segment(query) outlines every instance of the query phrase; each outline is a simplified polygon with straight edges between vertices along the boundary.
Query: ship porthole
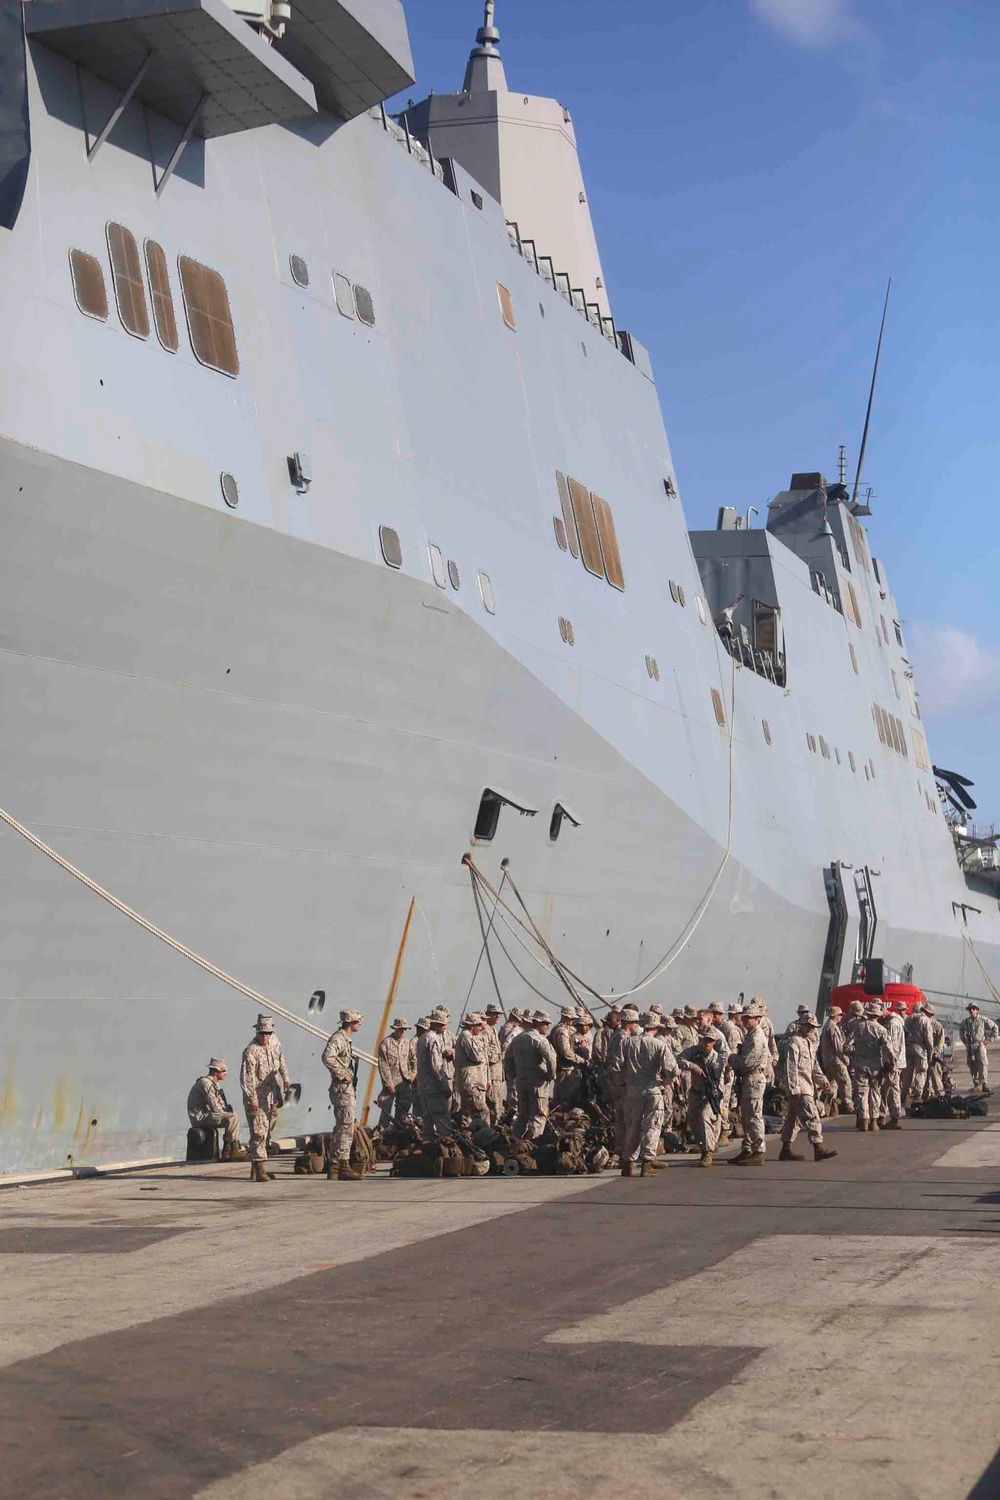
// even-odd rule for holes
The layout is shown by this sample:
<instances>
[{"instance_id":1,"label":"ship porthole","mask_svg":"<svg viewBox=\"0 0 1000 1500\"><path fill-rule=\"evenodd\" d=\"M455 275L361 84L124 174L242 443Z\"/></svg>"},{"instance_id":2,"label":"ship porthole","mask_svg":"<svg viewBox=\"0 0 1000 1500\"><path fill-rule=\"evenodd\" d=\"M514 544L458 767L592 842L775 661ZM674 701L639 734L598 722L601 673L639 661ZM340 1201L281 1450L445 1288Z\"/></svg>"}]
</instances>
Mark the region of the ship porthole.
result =
<instances>
[{"instance_id":1,"label":"ship porthole","mask_svg":"<svg viewBox=\"0 0 1000 1500\"><path fill-rule=\"evenodd\" d=\"M223 471L220 477L221 490L225 503L231 508L236 508L239 503L239 492L237 483L234 476L227 471Z\"/></svg>"}]
</instances>

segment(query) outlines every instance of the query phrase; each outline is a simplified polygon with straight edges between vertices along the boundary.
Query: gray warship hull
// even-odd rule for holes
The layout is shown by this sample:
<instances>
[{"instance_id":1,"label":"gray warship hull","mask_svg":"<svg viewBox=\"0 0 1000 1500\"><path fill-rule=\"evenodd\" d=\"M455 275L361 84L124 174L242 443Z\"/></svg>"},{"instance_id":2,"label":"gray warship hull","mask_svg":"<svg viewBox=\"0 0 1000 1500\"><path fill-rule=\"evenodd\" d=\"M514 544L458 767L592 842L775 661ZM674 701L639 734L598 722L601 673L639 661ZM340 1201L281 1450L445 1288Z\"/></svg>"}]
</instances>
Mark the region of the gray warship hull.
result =
<instances>
[{"instance_id":1,"label":"gray warship hull","mask_svg":"<svg viewBox=\"0 0 1000 1500\"><path fill-rule=\"evenodd\" d=\"M640 993L669 1005L762 992L780 1023L801 1000L813 1004L830 960L830 869L868 870L877 905L877 952L956 1006L1000 960L995 902L970 895L929 774L879 742L871 702L885 701L891 651L877 636L877 583L855 570L865 629L818 594L806 560L765 530L739 537L744 567L765 569L778 596L788 674L779 682L729 655L712 623L710 543L688 537L653 380L512 249L507 230L456 171L450 184L376 110L343 125L327 117L194 143L159 198L149 179L168 159L168 130L149 106L130 105L91 164L82 145L115 104L115 91L42 45L28 43L31 167L21 211L0 237L6 351L0 361L0 804L77 867L187 946L315 1025L349 1003L368 1016L359 1042L371 1048L410 897L418 900L396 1004L409 1019L440 1000L461 1011L482 949L465 853L496 883L505 857L547 941L600 993L627 991L677 949L675 960ZM254 1015L248 1001L155 941L5 826L0 831L3 1068L0 1169L7 1173L182 1155L185 1093L211 1052L237 1063ZM66 262L72 247L100 255L108 221L225 271L241 361L237 380L114 324L80 314ZM614 504L626 588L594 579L553 538L557 471L580 472ZM283 1136L324 1130L331 1118L316 1038L278 1025L300 1098L283 1113ZM506 928L496 972L506 1004L561 994L538 954ZM833 980L847 979L866 917L845 878ZM345 317L336 300L335 269L371 289L375 324ZM484 789L507 798L491 840L472 835ZM289 457L309 452L312 484L292 484ZM399 533L402 565L386 566L381 527ZM516 329L499 316L498 284L517 307ZM236 477L239 508L226 505L219 474ZM309 288L295 284L291 256L308 261ZM549 822L557 805L572 814L554 839ZM441 587L431 547L455 568ZM473 997L493 994L481 965Z\"/></svg>"}]
</instances>

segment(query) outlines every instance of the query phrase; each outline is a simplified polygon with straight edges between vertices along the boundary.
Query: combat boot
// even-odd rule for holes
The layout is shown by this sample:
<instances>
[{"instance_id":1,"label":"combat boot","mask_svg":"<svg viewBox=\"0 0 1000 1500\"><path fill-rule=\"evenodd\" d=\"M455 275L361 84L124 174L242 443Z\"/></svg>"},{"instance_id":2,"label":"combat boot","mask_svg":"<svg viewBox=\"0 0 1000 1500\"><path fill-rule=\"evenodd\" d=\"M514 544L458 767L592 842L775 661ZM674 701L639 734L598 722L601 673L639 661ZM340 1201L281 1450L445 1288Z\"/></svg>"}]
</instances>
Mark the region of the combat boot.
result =
<instances>
[{"instance_id":1,"label":"combat boot","mask_svg":"<svg viewBox=\"0 0 1000 1500\"><path fill-rule=\"evenodd\" d=\"M221 1161L226 1162L244 1162L248 1160L248 1153L243 1146L238 1143L228 1144L223 1147L221 1155Z\"/></svg>"},{"instance_id":2,"label":"combat boot","mask_svg":"<svg viewBox=\"0 0 1000 1500\"><path fill-rule=\"evenodd\" d=\"M821 1145L814 1145L814 1160L818 1162L834 1158L838 1155L837 1150L830 1150L825 1148Z\"/></svg>"},{"instance_id":3,"label":"combat boot","mask_svg":"<svg viewBox=\"0 0 1000 1500\"><path fill-rule=\"evenodd\" d=\"M765 1159L764 1153L752 1153L748 1154L741 1154L733 1160L732 1164L742 1166L763 1166Z\"/></svg>"},{"instance_id":4,"label":"combat boot","mask_svg":"<svg viewBox=\"0 0 1000 1500\"><path fill-rule=\"evenodd\" d=\"M363 1173L355 1171L350 1165L349 1161L340 1161L337 1172L337 1181L358 1181L363 1180Z\"/></svg>"},{"instance_id":5,"label":"combat boot","mask_svg":"<svg viewBox=\"0 0 1000 1500\"><path fill-rule=\"evenodd\" d=\"M265 1168L263 1163L255 1161L251 1163L251 1169L250 1180L256 1182L266 1182L271 1180Z\"/></svg>"},{"instance_id":6,"label":"combat boot","mask_svg":"<svg viewBox=\"0 0 1000 1500\"><path fill-rule=\"evenodd\" d=\"M804 1161L805 1157L793 1151L789 1145L782 1145L779 1155L779 1161Z\"/></svg>"},{"instance_id":7,"label":"combat boot","mask_svg":"<svg viewBox=\"0 0 1000 1500\"><path fill-rule=\"evenodd\" d=\"M730 1164L735 1165L747 1165L753 1160L753 1154L744 1147L738 1155L730 1160Z\"/></svg>"},{"instance_id":8,"label":"combat boot","mask_svg":"<svg viewBox=\"0 0 1000 1500\"><path fill-rule=\"evenodd\" d=\"M705 1152L701 1155L699 1163L700 1167L707 1168L711 1167L714 1162L714 1157L712 1152Z\"/></svg>"},{"instance_id":9,"label":"combat boot","mask_svg":"<svg viewBox=\"0 0 1000 1500\"><path fill-rule=\"evenodd\" d=\"M875 1132L879 1131L881 1127L879 1121L875 1119L870 1120L868 1125L869 1131Z\"/></svg>"},{"instance_id":10,"label":"combat boot","mask_svg":"<svg viewBox=\"0 0 1000 1500\"><path fill-rule=\"evenodd\" d=\"M651 1177L656 1175L658 1169L652 1161L644 1161L641 1165L639 1173L640 1177Z\"/></svg>"},{"instance_id":11,"label":"combat boot","mask_svg":"<svg viewBox=\"0 0 1000 1500\"><path fill-rule=\"evenodd\" d=\"M891 1130L899 1130L902 1128L901 1121L898 1117L894 1119L890 1119L888 1123L884 1128Z\"/></svg>"},{"instance_id":12,"label":"combat boot","mask_svg":"<svg viewBox=\"0 0 1000 1500\"><path fill-rule=\"evenodd\" d=\"M634 1166L630 1160L625 1160L620 1168L622 1177L630 1177L635 1175Z\"/></svg>"},{"instance_id":13,"label":"combat boot","mask_svg":"<svg viewBox=\"0 0 1000 1500\"><path fill-rule=\"evenodd\" d=\"M867 1122L865 1119L858 1117L856 1124L856 1129L861 1132L866 1132L868 1127Z\"/></svg>"}]
</instances>

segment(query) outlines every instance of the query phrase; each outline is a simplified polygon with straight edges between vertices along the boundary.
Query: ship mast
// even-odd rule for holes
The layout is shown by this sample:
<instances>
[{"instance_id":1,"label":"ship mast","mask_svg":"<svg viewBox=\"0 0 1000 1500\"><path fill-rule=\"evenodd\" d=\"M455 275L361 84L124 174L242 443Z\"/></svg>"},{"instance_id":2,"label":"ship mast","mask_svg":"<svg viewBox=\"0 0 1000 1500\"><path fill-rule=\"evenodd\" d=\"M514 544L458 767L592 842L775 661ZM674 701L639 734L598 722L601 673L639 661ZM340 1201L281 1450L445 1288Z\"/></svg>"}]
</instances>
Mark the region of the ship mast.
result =
<instances>
[{"instance_id":1,"label":"ship mast","mask_svg":"<svg viewBox=\"0 0 1000 1500\"><path fill-rule=\"evenodd\" d=\"M851 502L852 509L857 505L868 436L874 395L891 285L891 276L887 285L875 357L863 432Z\"/></svg>"},{"instance_id":2,"label":"ship mast","mask_svg":"<svg viewBox=\"0 0 1000 1500\"><path fill-rule=\"evenodd\" d=\"M500 36L495 24L495 0L485 0L483 23L476 33L476 44L470 54L463 84L463 94L493 91L506 92L507 87L503 64L497 48Z\"/></svg>"}]
</instances>

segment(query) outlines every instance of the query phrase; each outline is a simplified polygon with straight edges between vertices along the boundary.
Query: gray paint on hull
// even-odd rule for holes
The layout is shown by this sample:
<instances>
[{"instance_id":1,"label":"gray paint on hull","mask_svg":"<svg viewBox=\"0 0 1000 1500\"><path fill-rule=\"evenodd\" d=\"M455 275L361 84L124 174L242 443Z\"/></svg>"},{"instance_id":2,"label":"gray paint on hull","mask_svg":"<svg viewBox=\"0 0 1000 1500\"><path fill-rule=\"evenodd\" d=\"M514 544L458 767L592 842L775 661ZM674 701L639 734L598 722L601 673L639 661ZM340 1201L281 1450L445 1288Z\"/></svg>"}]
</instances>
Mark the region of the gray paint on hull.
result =
<instances>
[{"instance_id":1,"label":"gray paint on hull","mask_svg":"<svg viewBox=\"0 0 1000 1500\"><path fill-rule=\"evenodd\" d=\"M467 876L461 866L482 787L499 784L540 809L534 820L504 813L495 843L475 854L494 879L505 854L548 934L572 964L600 987L624 987L679 934L720 859L720 847L466 616L418 581L242 524L224 514L8 447L0 455L5 498L0 677L4 701L15 706L0 735L0 778L5 806L82 869L181 940L301 1015L317 986L328 992L324 1022L348 1001L368 1012L362 1041L370 1046L409 895L416 892L434 943L418 920L404 966L399 1008L416 1013L440 998L460 1010L480 947ZM0 1160L7 1171L162 1154L180 1148L185 1091L212 1051L236 1064L253 1008L121 917L7 829L0 840L0 920L6 975L0 1007L8 1044L7 1106L0 1127ZM765 986L780 1014L812 984L825 932L825 913L789 905L753 873L731 864L704 925L668 977L644 992L665 1001ZM330 1118L316 1041L286 1025L281 1036L304 1099L281 1124L288 1134L324 1127ZM547 821L554 801L565 800L582 822L550 846ZM558 1001L560 989L508 939L529 976ZM531 996L500 959L506 1001Z\"/></svg>"}]
</instances>

